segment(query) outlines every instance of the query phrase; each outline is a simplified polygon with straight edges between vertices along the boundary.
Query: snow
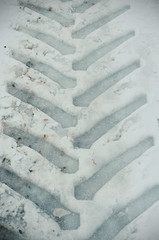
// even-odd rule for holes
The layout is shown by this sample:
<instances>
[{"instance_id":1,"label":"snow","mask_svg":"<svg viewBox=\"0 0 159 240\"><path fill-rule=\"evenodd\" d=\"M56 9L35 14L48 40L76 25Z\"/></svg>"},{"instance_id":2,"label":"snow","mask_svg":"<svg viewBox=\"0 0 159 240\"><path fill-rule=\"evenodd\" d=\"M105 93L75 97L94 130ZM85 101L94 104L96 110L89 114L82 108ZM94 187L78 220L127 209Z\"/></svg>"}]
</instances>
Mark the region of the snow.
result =
<instances>
[{"instance_id":1,"label":"snow","mask_svg":"<svg viewBox=\"0 0 159 240\"><path fill-rule=\"evenodd\" d=\"M56 196L60 196L61 202L71 210L80 214L80 226L77 230L65 231L60 231L60 240L67 240L88 239L96 230L112 213L116 209L120 208L139 196L147 189L159 184L158 170L159 166L158 156L159 148L158 120L159 116L159 63L158 59L159 53L159 15L159 2L155 0L132 0L130 10L113 21L107 24L88 36L87 40L71 39L71 30L78 29L89 21L104 4L111 10L110 6L117 6L115 0L106 2L102 1L86 11L80 20L80 14L76 13L76 22L75 26L65 29L58 22L48 20L44 15L38 20L39 14L27 9L18 9L15 0L0 0L0 29L1 33L0 44L0 99L1 130L4 123L4 116L6 116L6 122L12 126L25 126L25 129L39 137L47 134L49 142L61 149L72 157L79 160L79 171L73 174L64 174L54 165L41 156L25 146L19 148L15 140L0 136L0 155L6 154L11 160L11 168L22 177L31 181L44 188ZM83 180L91 176L107 163L136 143L149 136L154 136L155 146L150 149L139 158L122 170L110 181L97 192L92 200L85 201L75 200L73 184L77 185ZM141 94L146 94L148 103L132 115L124 120L95 142L90 150L84 149L73 149L73 138L80 135L108 114L116 110ZM63 129L60 124L35 108L26 104L22 104L19 100L6 93L6 82L16 81L21 88L33 89L37 95L51 101L63 110L78 116L79 122L77 126L67 129ZM107 74L107 75L126 64L140 59L141 68L119 82L91 102L88 108L75 107L72 102L72 98L79 95ZM119 240L159 240L159 230L157 225L159 213L159 204L157 201L153 206L125 227L114 239ZM77 77L77 84L75 88L63 89L56 83L11 58L9 49L16 49L28 57L33 56L39 59L48 63L72 78ZM110 42L115 36L135 29L136 34L134 38L108 54L89 68L87 74L81 71L73 72L71 62L81 58L91 51L94 47L98 47L105 42ZM58 51L43 43L27 35L27 41L25 33L13 29L18 29L20 25L30 27L34 30L39 29L45 33L52 32L52 36L64 38L65 43L78 47L75 55L62 56ZM38 213L34 211L35 217L28 207L33 205L27 202L27 208L30 214L26 216L26 221L30 223L27 232L30 239L42 235L39 239L43 239L52 228L59 233L59 226L43 216L38 219ZM62 13L71 15L70 2L59 3L57 0L53 5ZM65 215L65 211L57 208L54 213L61 216ZM39 225L45 225L45 231L37 232ZM29 167L34 167L35 172L33 175L28 173ZM30 225L33 220L37 224L35 228ZM46 7L50 6L53 1L47 1ZM5 191L0 188L0 195ZM43 6L43 0L38 2ZM122 1L123 6L128 1ZM33 118L30 114L35 113ZM75 6L78 1L74 1ZM52 235L48 235L50 240Z\"/></svg>"}]
</instances>

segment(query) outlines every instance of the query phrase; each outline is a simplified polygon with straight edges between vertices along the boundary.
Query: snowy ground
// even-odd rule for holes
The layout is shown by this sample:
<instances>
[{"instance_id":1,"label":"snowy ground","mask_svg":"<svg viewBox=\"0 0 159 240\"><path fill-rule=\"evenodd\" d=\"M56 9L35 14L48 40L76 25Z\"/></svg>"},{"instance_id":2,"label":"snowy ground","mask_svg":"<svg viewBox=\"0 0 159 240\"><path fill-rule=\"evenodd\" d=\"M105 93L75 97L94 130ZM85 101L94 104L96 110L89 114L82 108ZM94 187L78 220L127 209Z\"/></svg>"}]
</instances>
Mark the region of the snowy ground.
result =
<instances>
[{"instance_id":1,"label":"snowy ground","mask_svg":"<svg viewBox=\"0 0 159 240\"><path fill-rule=\"evenodd\" d=\"M0 139L0 163L5 169L9 169L23 179L25 185L27 180L61 199L60 204L53 211L46 214L39 212L39 208L31 201L9 189L6 185L0 185L1 202L7 202L6 206L0 209L0 224L4 227L19 233L19 228L23 227L25 239L56 239L64 240L101 239L106 234L102 229L99 236L97 231L104 222L108 226L106 219L114 214L116 218L128 215L127 224L115 235L115 219L111 222L108 230L112 230L113 234L104 239L127 240L159 240L159 231L158 227L159 217L159 179L158 175L159 137L158 133L159 121L159 63L158 59L159 53L159 0L131 0L130 5L130 10L117 18L88 35L84 40L71 38L71 32L75 32L93 19L96 13L105 14L105 9L112 10L129 3L125 0L120 1L101 1L81 14L73 12L70 1L54 1L38 2L39 6L53 8L58 12L76 20L74 25L61 26L57 21L51 20L42 15L24 7L18 8L15 0L1 0L0 5L0 62L0 106L1 128L4 132ZM39 97L33 102L38 106L41 98L53 103L57 107L68 113L61 121L49 116L50 112L45 113L13 96L17 92L10 87L10 95L6 90L6 85L30 91ZM100 79L127 65L131 65L132 73L95 98L87 108L90 97L90 93L83 99L79 97ZM111 41L122 34L127 34L123 45L110 51L100 59L88 67L87 71L83 71L87 63L79 61L96 48ZM123 117L106 132L100 134L100 130L92 130L100 120L124 107L128 103L128 109L135 108L136 112ZM45 140L63 152L64 164L58 161L59 153L55 151L57 155L53 163L48 160L52 154L48 143L44 152L36 151L27 146L36 138ZM101 170L119 156L140 142L140 147L135 147L135 153L127 153L125 159L130 159L130 163L115 173L113 162L109 170ZM45 76L29 67L28 59L39 68L49 73L49 69L37 64L37 59L47 65L48 63L64 75L69 77L61 83L67 86L61 86L58 81L59 75L56 71L51 72L49 76ZM2 219L8 218L5 209L11 211L16 206L25 205L24 221L27 225L15 221L6 222ZM61 38L65 43L65 48L60 48L58 44L56 50L38 39L41 35L32 36L37 30L56 38ZM56 217L74 216L75 212L74 223L65 218L67 230L61 230L58 224L49 215ZM18 128L25 130L32 136L25 147L15 140L18 135L25 136L25 132L18 132ZM140 200L132 209L128 203L142 196ZM91 179L86 188L82 190L81 183L87 179ZM32 186L28 193L34 195L34 191L39 191ZM95 179L91 178L97 172L102 175ZM138 217L138 210L143 204L143 210ZM105 176L109 174L113 176L106 181ZM130 154L136 154L136 159L131 159ZM9 159L9 163L4 163L4 156ZM39 142L38 147L44 146L44 141ZM81 1L74 1L73 6L78 5ZM69 51L75 54L65 55L65 51ZM75 224L79 228L71 229L71 225ZM78 107L80 100L85 107ZM15 185L20 181L14 177ZM51 80L52 75L56 77L56 81ZM84 134L90 128L90 135ZM17 95L20 99L25 94ZM147 196L152 189L152 196ZM125 43L127 37L131 39ZM74 185L78 186L74 192ZM42 200L47 201L44 196ZM51 45L52 40L48 39Z\"/></svg>"}]
</instances>

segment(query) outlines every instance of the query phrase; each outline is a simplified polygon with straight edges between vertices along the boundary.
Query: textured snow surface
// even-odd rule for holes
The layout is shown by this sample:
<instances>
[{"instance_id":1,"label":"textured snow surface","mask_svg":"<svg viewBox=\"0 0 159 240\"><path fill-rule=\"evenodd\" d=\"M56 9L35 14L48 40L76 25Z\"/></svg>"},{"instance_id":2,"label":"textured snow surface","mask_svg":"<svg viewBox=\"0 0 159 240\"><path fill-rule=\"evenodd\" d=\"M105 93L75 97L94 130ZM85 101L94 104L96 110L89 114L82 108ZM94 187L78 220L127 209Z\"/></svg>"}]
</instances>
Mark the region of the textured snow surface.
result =
<instances>
[{"instance_id":1,"label":"textured snow surface","mask_svg":"<svg viewBox=\"0 0 159 240\"><path fill-rule=\"evenodd\" d=\"M158 224L159 220L159 141L158 137L159 127L159 21L159 0L120 0L90 0L86 1L80 0L69 1L65 0L38 0L22 0L18 3L14 0L0 0L0 112L0 240L47 240L51 239L68 240L84 240L88 239L97 240L159 240Z\"/></svg>"}]
</instances>

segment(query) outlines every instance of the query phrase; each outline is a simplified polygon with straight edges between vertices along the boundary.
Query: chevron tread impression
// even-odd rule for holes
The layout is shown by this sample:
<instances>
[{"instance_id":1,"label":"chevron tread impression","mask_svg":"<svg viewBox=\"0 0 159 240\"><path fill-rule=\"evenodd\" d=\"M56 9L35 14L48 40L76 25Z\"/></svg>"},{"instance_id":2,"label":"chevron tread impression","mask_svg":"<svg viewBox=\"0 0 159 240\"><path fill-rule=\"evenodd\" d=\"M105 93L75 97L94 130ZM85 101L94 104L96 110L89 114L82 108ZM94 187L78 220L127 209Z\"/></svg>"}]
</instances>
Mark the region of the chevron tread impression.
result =
<instances>
[{"instance_id":1,"label":"chevron tread impression","mask_svg":"<svg viewBox=\"0 0 159 240\"><path fill-rule=\"evenodd\" d=\"M157 83L153 83L154 75L157 71L155 52L151 43L157 41L149 38L149 32L155 18L155 7L159 9L159 5L154 0L150 2L121 0L57 0L53 1L19 0L11 5L14 12L11 23L8 28L14 38L8 40L8 44L4 51L4 60L2 64L4 69L2 89L0 94L1 106L0 116L1 120L0 151L0 240L100 240L126 240L130 239L139 240L159 240L159 232L157 228L144 234L143 229L148 225L150 216L155 219L156 215L151 216L153 211L159 214L159 180L157 170L158 158L157 111L155 107L158 100L155 94ZM150 17L143 23L144 15ZM153 35L157 29L152 27L151 31ZM153 87L150 91L150 81Z\"/></svg>"}]
</instances>

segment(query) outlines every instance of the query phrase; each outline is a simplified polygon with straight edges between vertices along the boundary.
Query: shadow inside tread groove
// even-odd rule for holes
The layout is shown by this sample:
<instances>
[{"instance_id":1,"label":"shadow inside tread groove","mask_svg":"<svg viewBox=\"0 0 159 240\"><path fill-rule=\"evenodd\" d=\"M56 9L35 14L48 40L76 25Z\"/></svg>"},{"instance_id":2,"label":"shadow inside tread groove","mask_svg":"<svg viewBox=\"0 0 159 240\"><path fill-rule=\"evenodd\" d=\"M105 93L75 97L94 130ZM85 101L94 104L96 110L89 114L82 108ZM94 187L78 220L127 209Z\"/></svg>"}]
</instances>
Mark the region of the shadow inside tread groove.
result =
<instances>
[{"instance_id":1,"label":"shadow inside tread groove","mask_svg":"<svg viewBox=\"0 0 159 240\"><path fill-rule=\"evenodd\" d=\"M159 200L159 186L157 185L146 191L139 197L133 201L129 203L121 209L117 211L102 224L97 230L88 240L103 240L103 235L106 240L113 240L116 235L125 227L135 219L147 210L154 204Z\"/></svg>"},{"instance_id":2,"label":"shadow inside tread groove","mask_svg":"<svg viewBox=\"0 0 159 240\"><path fill-rule=\"evenodd\" d=\"M74 61L72 65L73 70L78 71L87 71L88 68L93 64L104 56L108 53L116 48L136 35L134 31L132 31L128 33L113 40L108 43L104 43L100 46L97 49L93 50L81 59L79 60Z\"/></svg>"},{"instance_id":3,"label":"shadow inside tread groove","mask_svg":"<svg viewBox=\"0 0 159 240\"><path fill-rule=\"evenodd\" d=\"M77 171L79 166L78 165L78 160L73 158L70 156L69 156L61 150L56 147L52 144L47 141L46 140L36 136L21 129L19 129L15 127L11 127L7 126L9 127L4 127L3 132L6 135L13 138L17 141L17 144L22 144L36 151L44 157L49 161L51 162L61 169L64 173L73 173Z\"/></svg>"},{"instance_id":4,"label":"shadow inside tread groove","mask_svg":"<svg viewBox=\"0 0 159 240\"><path fill-rule=\"evenodd\" d=\"M68 44L63 40L59 39L56 38L51 35L35 30L27 28L27 27L22 26L18 28L18 31L21 31L41 41L54 48L62 54L65 55L74 54L75 52L75 47Z\"/></svg>"},{"instance_id":5,"label":"shadow inside tread groove","mask_svg":"<svg viewBox=\"0 0 159 240\"><path fill-rule=\"evenodd\" d=\"M124 107L121 108L115 112L110 115L107 116L95 124L94 126L84 133L74 138L74 147L79 148L89 149L97 140L105 134L111 129L115 126L121 121L123 120L145 104L147 103L147 99L145 95L142 95L138 97Z\"/></svg>"},{"instance_id":6,"label":"shadow inside tread groove","mask_svg":"<svg viewBox=\"0 0 159 240\"><path fill-rule=\"evenodd\" d=\"M0 167L0 182L4 183L5 184L18 193L33 202L47 214L57 222L63 230L71 229L75 229L78 228L79 224L79 215L75 213L69 213L66 215L60 218L54 216L53 213L54 209L59 208L61 208L69 211L69 209L68 209L61 204L59 199L50 194L49 192L26 180L25 180L14 173L2 167Z\"/></svg>"},{"instance_id":7,"label":"shadow inside tread groove","mask_svg":"<svg viewBox=\"0 0 159 240\"><path fill-rule=\"evenodd\" d=\"M57 70L53 67L45 63L44 63L37 59L36 60L32 58L28 58L27 55L24 55L19 52L13 51L12 51L11 55L13 58L14 59L24 64L29 68L31 68L46 76L47 77L52 80L59 84L62 88L72 88L76 86L76 79L65 75L61 72Z\"/></svg>"},{"instance_id":8,"label":"shadow inside tread groove","mask_svg":"<svg viewBox=\"0 0 159 240\"><path fill-rule=\"evenodd\" d=\"M54 105L50 102L49 101L44 99L44 98L39 97L25 89L19 89L17 88L15 83L11 83L7 85L7 87L8 93L16 97L22 101L26 103L30 104L35 107L39 109L46 114L56 121L60 123L63 128L68 128L77 124L77 117L70 114L66 112L62 109Z\"/></svg>"},{"instance_id":9,"label":"shadow inside tread groove","mask_svg":"<svg viewBox=\"0 0 159 240\"><path fill-rule=\"evenodd\" d=\"M76 106L81 106L88 107L91 102L108 89L127 76L133 72L140 67L140 61L136 61L131 64L126 66L111 74L105 78L101 80L98 80L96 84L92 86L83 93L80 95L73 98L73 104Z\"/></svg>"},{"instance_id":10,"label":"shadow inside tread groove","mask_svg":"<svg viewBox=\"0 0 159 240\"><path fill-rule=\"evenodd\" d=\"M0 226L0 240L28 240L24 238L25 237L19 236L21 235L12 231L14 230L10 230L1 225Z\"/></svg>"},{"instance_id":11,"label":"shadow inside tread groove","mask_svg":"<svg viewBox=\"0 0 159 240\"><path fill-rule=\"evenodd\" d=\"M145 152L150 148L154 146L154 142L152 137L147 138L128 149L123 153L118 156L114 159L110 161L107 165L104 166L91 177L87 180L83 182L76 186L75 187L75 196L77 199L84 200L92 200L97 191L101 188L109 181L120 171L127 166L132 162L138 158Z\"/></svg>"},{"instance_id":12,"label":"shadow inside tread groove","mask_svg":"<svg viewBox=\"0 0 159 240\"><path fill-rule=\"evenodd\" d=\"M26 3L22 1L18 1L19 6L26 7L33 11L34 11L40 14L44 15L44 16L56 21L62 25L62 26L66 27L74 24L75 22L75 20L70 18L67 18L59 13L56 12L49 9L44 8L37 5L32 4L30 3Z\"/></svg>"},{"instance_id":13,"label":"shadow inside tread groove","mask_svg":"<svg viewBox=\"0 0 159 240\"><path fill-rule=\"evenodd\" d=\"M125 12L131 8L129 7L131 6L127 5L123 7L122 8L108 14L107 14L104 16L100 18L96 21L94 21L94 22L87 25L78 30L73 31L72 36L72 38L82 39L87 37L89 34L93 32L107 23L108 23Z\"/></svg>"}]
</instances>

